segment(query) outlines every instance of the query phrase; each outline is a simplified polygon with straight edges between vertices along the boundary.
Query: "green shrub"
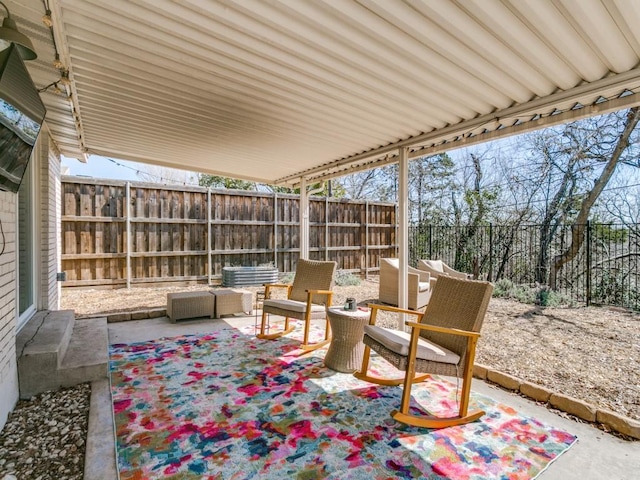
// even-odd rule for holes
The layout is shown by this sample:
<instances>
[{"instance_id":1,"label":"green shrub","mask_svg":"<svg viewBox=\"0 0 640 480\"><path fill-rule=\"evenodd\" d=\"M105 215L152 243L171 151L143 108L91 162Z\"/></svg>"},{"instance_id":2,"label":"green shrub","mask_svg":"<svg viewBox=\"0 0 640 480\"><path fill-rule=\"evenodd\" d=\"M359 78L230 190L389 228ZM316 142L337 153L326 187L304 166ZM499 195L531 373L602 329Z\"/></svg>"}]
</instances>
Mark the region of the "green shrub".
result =
<instances>
[{"instance_id":1,"label":"green shrub","mask_svg":"<svg viewBox=\"0 0 640 480\"><path fill-rule=\"evenodd\" d=\"M295 272L284 272L286 273L281 273L279 276L279 280L281 283L288 284L293 283Z\"/></svg>"},{"instance_id":2,"label":"green shrub","mask_svg":"<svg viewBox=\"0 0 640 480\"><path fill-rule=\"evenodd\" d=\"M336 286L357 286L361 284L361 279L356 275L344 270L337 270L335 274L334 280ZM295 272L286 272L281 274L279 278L281 283L287 283L285 284L293 283Z\"/></svg>"},{"instance_id":3,"label":"green shrub","mask_svg":"<svg viewBox=\"0 0 640 480\"><path fill-rule=\"evenodd\" d=\"M529 304L535 304L537 297L537 289L523 285L515 286L515 289L513 297L518 301L522 303Z\"/></svg>"},{"instance_id":4,"label":"green shrub","mask_svg":"<svg viewBox=\"0 0 640 480\"><path fill-rule=\"evenodd\" d=\"M511 280L505 279L501 279L494 283L494 289L493 296L501 298L512 298L515 286Z\"/></svg>"},{"instance_id":5,"label":"green shrub","mask_svg":"<svg viewBox=\"0 0 640 480\"><path fill-rule=\"evenodd\" d=\"M566 295L562 293L549 290L546 298L546 302L545 306L554 307L566 306L571 307L577 306L575 300Z\"/></svg>"},{"instance_id":6,"label":"green shrub","mask_svg":"<svg viewBox=\"0 0 640 480\"><path fill-rule=\"evenodd\" d=\"M566 306L575 306L575 302L567 296L561 293L550 290L547 286L538 286L516 285L511 281L507 279L500 279L494 285L493 297L513 299L522 303L553 307Z\"/></svg>"},{"instance_id":7,"label":"green shrub","mask_svg":"<svg viewBox=\"0 0 640 480\"><path fill-rule=\"evenodd\" d=\"M343 270L337 270L335 277L335 282L336 286L357 286L361 284L361 280L359 276L355 275L350 272Z\"/></svg>"}]
</instances>

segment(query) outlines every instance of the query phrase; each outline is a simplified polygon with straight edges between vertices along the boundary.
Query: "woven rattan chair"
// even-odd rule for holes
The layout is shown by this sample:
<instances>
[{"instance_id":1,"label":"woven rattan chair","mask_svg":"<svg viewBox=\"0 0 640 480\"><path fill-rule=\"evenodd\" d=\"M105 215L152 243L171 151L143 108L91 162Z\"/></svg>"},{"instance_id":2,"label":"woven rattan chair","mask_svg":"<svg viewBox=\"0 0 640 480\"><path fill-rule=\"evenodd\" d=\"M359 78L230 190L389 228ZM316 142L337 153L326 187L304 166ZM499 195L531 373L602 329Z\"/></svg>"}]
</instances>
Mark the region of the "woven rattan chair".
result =
<instances>
[{"instance_id":1,"label":"woven rattan chair","mask_svg":"<svg viewBox=\"0 0 640 480\"><path fill-rule=\"evenodd\" d=\"M476 345L494 286L487 282L455 279L450 277L440 277L435 286L429 303L424 313L396 308L373 305L369 324L365 328L364 342L365 348L361 370L354 374L357 378L382 385L403 385L400 409L391 413L393 418L403 423L429 428L441 428L472 422L484 415L483 411L468 411ZM439 417L410 413L411 385L428 379L430 374L435 374L463 378L458 415L447 417ZM406 371L404 378L388 379L370 376L368 372L371 348L398 369ZM407 321L406 325L412 328L410 333L375 326L377 312L382 309L412 315L416 321Z\"/></svg>"},{"instance_id":2,"label":"woven rattan chair","mask_svg":"<svg viewBox=\"0 0 640 480\"><path fill-rule=\"evenodd\" d=\"M389 305L398 306L398 289L399 259L395 258L380 258L379 292L378 301ZM429 301L433 284L428 273L409 267L408 274L408 308L414 310L424 307Z\"/></svg>"},{"instance_id":3,"label":"woven rattan chair","mask_svg":"<svg viewBox=\"0 0 640 480\"><path fill-rule=\"evenodd\" d=\"M273 339L278 338L293 331L295 327L290 325L290 318L304 320L304 334L301 349L307 351L315 350L330 342L330 328L325 309L331 305L333 283L336 266L336 262L315 261L299 259L297 265L293 285L275 284L269 284L265 286L265 295L260 332L257 337L263 339ZM310 322L317 319L325 319L325 339L315 343L309 343ZM266 333L267 315L276 315L285 317L284 330L274 333ZM287 299L271 299L271 291L277 288L287 288Z\"/></svg>"},{"instance_id":4,"label":"woven rattan chair","mask_svg":"<svg viewBox=\"0 0 640 480\"><path fill-rule=\"evenodd\" d=\"M440 260L419 260L417 267L418 270L429 273L433 279L437 279L440 276L448 276L461 279L472 279L473 275L455 270L442 261Z\"/></svg>"}]
</instances>

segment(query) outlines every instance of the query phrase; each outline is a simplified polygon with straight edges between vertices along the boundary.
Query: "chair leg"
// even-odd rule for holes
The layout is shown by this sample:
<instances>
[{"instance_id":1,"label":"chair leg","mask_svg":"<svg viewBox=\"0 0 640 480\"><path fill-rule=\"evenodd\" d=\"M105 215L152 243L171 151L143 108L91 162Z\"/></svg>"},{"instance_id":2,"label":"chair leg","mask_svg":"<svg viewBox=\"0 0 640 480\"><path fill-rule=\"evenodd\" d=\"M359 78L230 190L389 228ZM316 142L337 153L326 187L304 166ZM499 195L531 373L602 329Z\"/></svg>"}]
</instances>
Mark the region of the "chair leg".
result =
<instances>
[{"instance_id":1,"label":"chair leg","mask_svg":"<svg viewBox=\"0 0 640 480\"><path fill-rule=\"evenodd\" d=\"M397 409L391 412L392 418L402 423L414 426L432 429L437 429L466 424L477 420L483 416L485 412L481 410L476 410L468 413L469 396L471 377L463 379L463 391L468 393L462 395L459 415L450 417L440 417L429 415L417 415L409 413L410 391L406 388L404 389L400 412Z\"/></svg>"},{"instance_id":2,"label":"chair leg","mask_svg":"<svg viewBox=\"0 0 640 480\"><path fill-rule=\"evenodd\" d=\"M410 361L407 369L400 410L394 410L391 414L392 418L402 423L415 426L434 429L444 428L469 423L477 420L486 413L480 409L469 413L468 410L473 372L473 366L475 354L475 345L477 341L475 337L469 339L468 349L464 372L460 406L458 415L451 417L438 417L430 415L415 415L409 413L410 403L410 389L413 382L408 380L413 374L415 367L415 351L417 347L417 334L416 337L416 345L413 345L413 337L410 349L410 358L414 361Z\"/></svg>"},{"instance_id":3,"label":"chair leg","mask_svg":"<svg viewBox=\"0 0 640 480\"><path fill-rule=\"evenodd\" d=\"M292 332L295 327L293 326L289 326L289 318L286 316L284 330L282 331L270 334L266 334L265 331L266 324L266 320L268 313L263 310L262 317L261 327L260 332L256 337L260 339L273 340L281 337Z\"/></svg>"},{"instance_id":4,"label":"chair leg","mask_svg":"<svg viewBox=\"0 0 640 480\"><path fill-rule=\"evenodd\" d=\"M305 352L306 353L316 350L329 344L331 340L332 339L327 339L311 344L301 344L299 348Z\"/></svg>"},{"instance_id":5,"label":"chair leg","mask_svg":"<svg viewBox=\"0 0 640 480\"><path fill-rule=\"evenodd\" d=\"M308 315L305 319L303 341L300 347L300 349L307 353L318 349L330 343L331 339L329 333L329 325L328 320L326 320L327 324L326 325L325 336L324 340L317 342L313 343L309 343L309 336L311 325L311 319Z\"/></svg>"},{"instance_id":6,"label":"chair leg","mask_svg":"<svg viewBox=\"0 0 640 480\"><path fill-rule=\"evenodd\" d=\"M396 386L402 384L405 378L392 379L388 379L379 377L370 376L368 373L370 357L371 348L366 344L363 354L363 360L362 365L360 370L353 373L354 377L360 380L367 381L367 382L385 386Z\"/></svg>"},{"instance_id":7,"label":"chair leg","mask_svg":"<svg viewBox=\"0 0 640 480\"><path fill-rule=\"evenodd\" d=\"M328 317L326 317L325 322L325 340L329 340L331 337L331 330L330 323Z\"/></svg>"},{"instance_id":8,"label":"chair leg","mask_svg":"<svg viewBox=\"0 0 640 480\"><path fill-rule=\"evenodd\" d=\"M420 415L404 414L394 409L390 415L397 421L409 425L431 429L438 429L461 425L475 421L482 417L486 413L483 411L474 411L463 417L458 416L450 417L438 417L427 415Z\"/></svg>"}]
</instances>

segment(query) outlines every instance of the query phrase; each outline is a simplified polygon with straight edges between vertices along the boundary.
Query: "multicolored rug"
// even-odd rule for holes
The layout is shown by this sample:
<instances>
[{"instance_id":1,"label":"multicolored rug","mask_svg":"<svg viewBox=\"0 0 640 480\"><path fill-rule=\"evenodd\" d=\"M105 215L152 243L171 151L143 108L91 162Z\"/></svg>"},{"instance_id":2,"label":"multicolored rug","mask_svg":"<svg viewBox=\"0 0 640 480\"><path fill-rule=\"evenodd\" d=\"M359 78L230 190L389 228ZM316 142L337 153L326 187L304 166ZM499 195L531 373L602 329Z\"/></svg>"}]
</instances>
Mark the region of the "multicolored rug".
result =
<instances>
[{"instance_id":1,"label":"multicolored rug","mask_svg":"<svg viewBox=\"0 0 640 480\"><path fill-rule=\"evenodd\" d=\"M287 337L274 341L256 340L252 328L244 330L228 329L205 335L193 335L140 343L112 345L110 353L111 384L117 441L117 456L120 479L363 479L533 479L577 440L573 435L519 415L510 407L473 393L472 404L488 411L479 422L440 430L428 430L404 426L391 419L388 413L399 405L401 387L379 387L356 379L352 375L335 372L322 366L323 351L301 357L291 355L300 341ZM415 401L435 414L457 409L454 383L436 377L411 389ZM373 365L381 372L394 369L375 357Z\"/></svg>"}]
</instances>

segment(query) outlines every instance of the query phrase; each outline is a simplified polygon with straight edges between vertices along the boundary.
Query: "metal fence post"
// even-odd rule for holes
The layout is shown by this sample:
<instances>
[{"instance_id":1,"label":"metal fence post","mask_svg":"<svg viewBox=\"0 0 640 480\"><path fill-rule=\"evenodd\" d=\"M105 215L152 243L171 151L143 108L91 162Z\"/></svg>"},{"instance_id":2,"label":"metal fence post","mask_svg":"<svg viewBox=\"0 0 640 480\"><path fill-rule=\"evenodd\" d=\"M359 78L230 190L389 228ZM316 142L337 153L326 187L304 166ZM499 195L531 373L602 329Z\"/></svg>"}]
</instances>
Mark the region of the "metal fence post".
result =
<instances>
[{"instance_id":1,"label":"metal fence post","mask_svg":"<svg viewBox=\"0 0 640 480\"><path fill-rule=\"evenodd\" d=\"M494 261L493 256L493 225L491 222L489 225L489 263L488 276L487 280L491 283L493 276L493 265Z\"/></svg>"}]
</instances>

